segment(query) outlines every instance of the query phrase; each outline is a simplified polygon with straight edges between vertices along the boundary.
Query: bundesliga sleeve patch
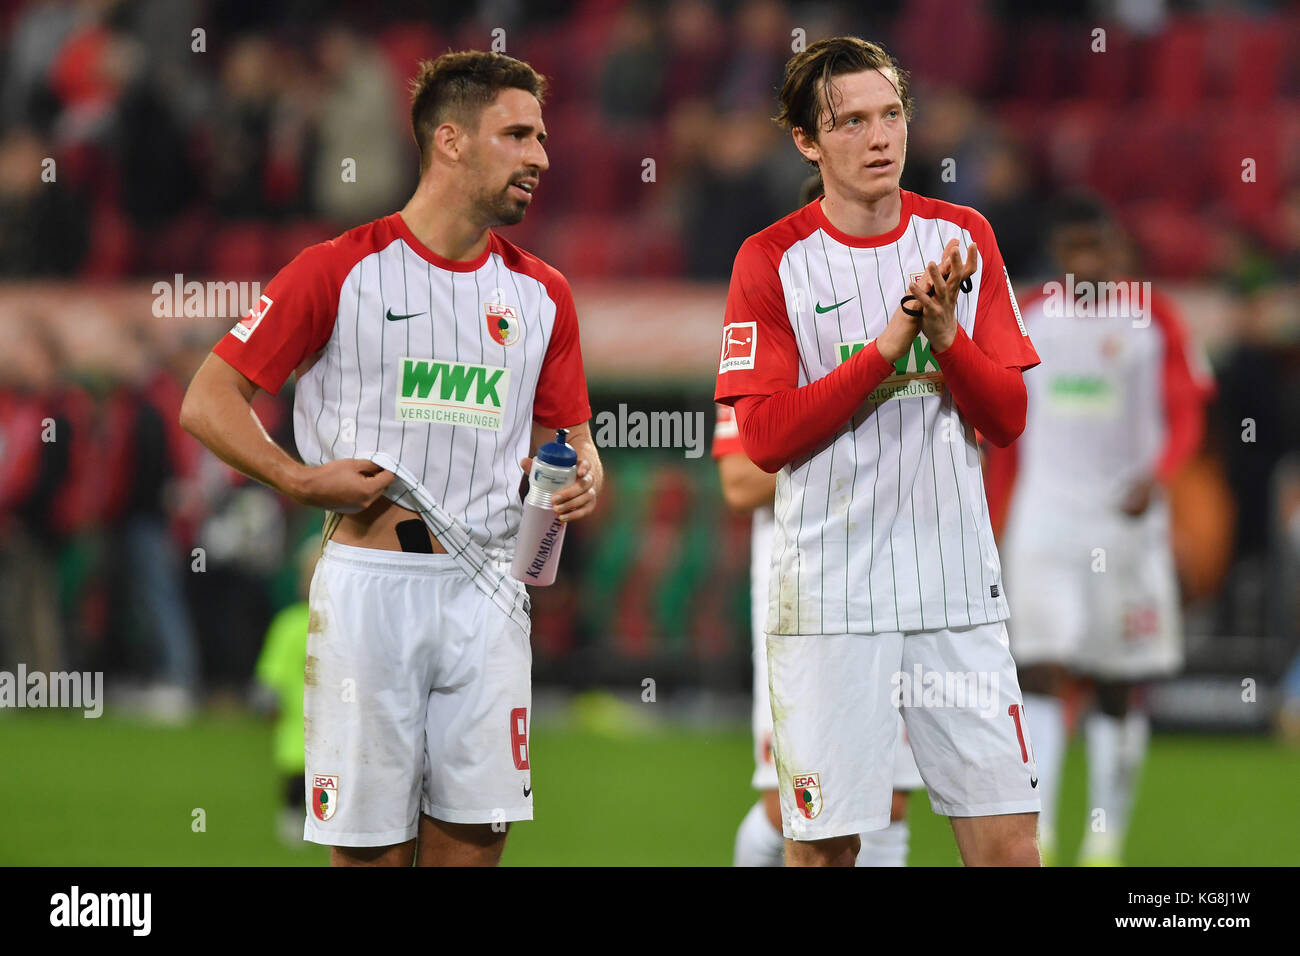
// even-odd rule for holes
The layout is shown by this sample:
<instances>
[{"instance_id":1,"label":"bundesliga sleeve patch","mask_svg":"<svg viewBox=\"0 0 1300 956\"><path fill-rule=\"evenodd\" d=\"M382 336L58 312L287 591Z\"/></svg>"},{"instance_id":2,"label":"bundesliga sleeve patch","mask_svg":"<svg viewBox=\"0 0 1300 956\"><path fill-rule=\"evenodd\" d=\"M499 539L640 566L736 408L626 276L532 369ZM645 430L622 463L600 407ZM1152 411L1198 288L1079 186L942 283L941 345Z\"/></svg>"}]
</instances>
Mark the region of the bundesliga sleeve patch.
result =
<instances>
[{"instance_id":1,"label":"bundesliga sleeve patch","mask_svg":"<svg viewBox=\"0 0 1300 956\"><path fill-rule=\"evenodd\" d=\"M724 326L719 374L731 371L755 368L755 360L757 332L756 322L731 323Z\"/></svg>"},{"instance_id":2,"label":"bundesliga sleeve patch","mask_svg":"<svg viewBox=\"0 0 1300 956\"><path fill-rule=\"evenodd\" d=\"M243 342L247 342L250 337L270 308L274 301L264 294L260 298L258 304L251 309L248 315L242 319L231 329L231 333Z\"/></svg>"},{"instance_id":3,"label":"bundesliga sleeve patch","mask_svg":"<svg viewBox=\"0 0 1300 956\"><path fill-rule=\"evenodd\" d=\"M1027 331L1020 312L1015 294L1006 268L1004 264L1004 276L1006 283L1008 293L1018 327L1022 336L1027 338Z\"/></svg>"}]
</instances>

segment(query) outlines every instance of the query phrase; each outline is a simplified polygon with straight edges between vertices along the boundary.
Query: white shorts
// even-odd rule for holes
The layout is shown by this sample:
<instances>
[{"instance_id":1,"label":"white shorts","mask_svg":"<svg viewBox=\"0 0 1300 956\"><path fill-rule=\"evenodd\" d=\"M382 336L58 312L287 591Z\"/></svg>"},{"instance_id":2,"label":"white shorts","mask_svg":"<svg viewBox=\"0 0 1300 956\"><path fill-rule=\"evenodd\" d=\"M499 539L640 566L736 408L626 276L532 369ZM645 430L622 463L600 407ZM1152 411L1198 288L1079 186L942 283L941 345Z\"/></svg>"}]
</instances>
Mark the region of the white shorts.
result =
<instances>
[{"instance_id":1,"label":"white shorts","mask_svg":"<svg viewBox=\"0 0 1300 956\"><path fill-rule=\"evenodd\" d=\"M889 823L893 780L879 768L894 768L900 708L919 771L936 814L962 817L1038 812L1037 770L1003 622L929 631L823 635L769 635L767 641L775 752L785 837L797 840L818 840L886 828Z\"/></svg>"},{"instance_id":2,"label":"white shorts","mask_svg":"<svg viewBox=\"0 0 1300 956\"><path fill-rule=\"evenodd\" d=\"M773 725L768 683L766 644L766 636L760 635L753 643L753 698L752 721L755 767L751 785L758 790L777 790L779 785L772 744L773 736ZM905 724L900 714L898 720L898 740L895 750L892 784L894 791L908 791L921 789L923 782L913 754Z\"/></svg>"},{"instance_id":3,"label":"white shorts","mask_svg":"<svg viewBox=\"0 0 1300 956\"><path fill-rule=\"evenodd\" d=\"M531 651L529 634L481 593L448 554L410 554L327 543L312 580L304 698L307 808L304 840L336 846L386 846L415 838L421 813L452 823L499 823L533 818L528 746L529 712L531 705Z\"/></svg>"},{"instance_id":4,"label":"white shorts","mask_svg":"<svg viewBox=\"0 0 1300 956\"><path fill-rule=\"evenodd\" d=\"M1089 533L1076 531L1047 542L1038 535L1023 545L1009 539L1003 550L1011 618L1009 625L1012 653L1018 665L1059 663L1080 674L1114 680L1141 680L1170 675L1183 666L1181 615L1177 580L1166 532L1162 538L1159 522L1100 519L1088 523Z\"/></svg>"}]
</instances>

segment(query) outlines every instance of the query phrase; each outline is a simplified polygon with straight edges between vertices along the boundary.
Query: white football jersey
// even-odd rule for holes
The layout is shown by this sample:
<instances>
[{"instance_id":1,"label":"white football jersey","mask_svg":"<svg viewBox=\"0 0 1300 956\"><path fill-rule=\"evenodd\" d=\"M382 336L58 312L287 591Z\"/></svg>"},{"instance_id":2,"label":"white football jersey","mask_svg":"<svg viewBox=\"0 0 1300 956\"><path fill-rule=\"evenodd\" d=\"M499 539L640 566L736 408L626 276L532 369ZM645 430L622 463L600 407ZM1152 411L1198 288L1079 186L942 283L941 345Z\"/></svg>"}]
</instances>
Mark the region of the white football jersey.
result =
<instances>
[{"instance_id":1,"label":"white football jersey","mask_svg":"<svg viewBox=\"0 0 1300 956\"><path fill-rule=\"evenodd\" d=\"M463 522L474 541L496 560L510 554L522 515L519 497L520 460L529 454L532 422L556 428L577 425L590 418L575 312L568 284L558 271L491 232L486 250L473 261L446 260L422 245L397 212L305 250L271 280L259 304L213 351L265 390L276 393L293 370L298 373L294 405L295 436L299 454L307 464L384 454L401 463L446 513Z\"/></svg>"},{"instance_id":2,"label":"white football jersey","mask_svg":"<svg viewBox=\"0 0 1300 956\"><path fill-rule=\"evenodd\" d=\"M949 628L999 621L1008 617L999 560L990 527L974 429L961 417L923 335L890 375L831 439L805 457L788 463L778 474L766 631L776 634L865 633ZM728 298L715 400L731 405L738 397L789 390L820 379L881 334L911 280L940 257L947 240L978 244L981 259L970 292L960 295L956 317L976 345L1001 365L1030 368L1039 362L1020 319L1003 262L987 221L973 210L903 192L900 223L886 235L864 238L846 235L829 223L817 200L748 239L737 255Z\"/></svg>"}]
</instances>

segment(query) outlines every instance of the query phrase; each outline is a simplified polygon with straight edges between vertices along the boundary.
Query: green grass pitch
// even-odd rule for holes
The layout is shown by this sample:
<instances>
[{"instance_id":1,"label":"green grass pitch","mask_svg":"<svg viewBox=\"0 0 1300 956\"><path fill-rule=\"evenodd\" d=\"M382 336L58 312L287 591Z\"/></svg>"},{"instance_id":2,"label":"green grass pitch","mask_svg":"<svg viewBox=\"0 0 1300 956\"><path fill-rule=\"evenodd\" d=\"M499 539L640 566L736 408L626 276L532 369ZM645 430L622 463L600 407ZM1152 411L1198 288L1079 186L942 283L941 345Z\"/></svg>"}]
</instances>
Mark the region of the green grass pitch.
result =
<instances>
[{"instance_id":1,"label":"green grass pitch","mask_svg":"<svg viewBox=\"0 0 1300 956\"><path fill-rule=\"evenodd\" d=\"M153 727L110 715L94 721L63 714L10 714L0 716L0 753L5 754L6 780L0 791L0 865L322 865L328 861L324 847L289 849L276 841L275 822L279 789L270 762L270 726L248 716L209 716L184 729ZM602 729L571 722L535 725L531 756L537 820L514 826L503 862L508 865L729 865L735 827L755 797L747 784L752 770L748 729L734 726L710 731L669 727ZM1293 802L1300 789L1300 754L1263 739L1158 735L1153 740L1128 846L1128 863L1138 865L1294 865L1300 862L1300 825ZM912 865L955 865L958 861L947 822L931 812L923 794L912 799ZM1076 742L1065 765L1068 795L1061 814L1065 861L1071 860L1083 831L1085 812L1082 749ZM206 829L195 832L196 810L202 810Z\"/></svg>"}]
</instances>

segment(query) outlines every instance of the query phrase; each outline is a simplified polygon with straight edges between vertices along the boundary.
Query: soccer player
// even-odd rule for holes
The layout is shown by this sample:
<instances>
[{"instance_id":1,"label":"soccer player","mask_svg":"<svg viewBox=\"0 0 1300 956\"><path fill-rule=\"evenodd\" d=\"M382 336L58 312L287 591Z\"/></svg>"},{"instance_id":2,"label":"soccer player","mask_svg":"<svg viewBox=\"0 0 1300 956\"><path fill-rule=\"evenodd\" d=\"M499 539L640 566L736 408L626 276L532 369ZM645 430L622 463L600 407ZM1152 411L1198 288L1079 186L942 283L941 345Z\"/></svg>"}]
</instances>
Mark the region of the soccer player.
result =
<instances>
[{"instance_id":1,"label":"soccer player","mask_svg":"<svg viewBox=\"0 0 1300 956\"><path fill-rule=\"evenodd\" d=\"M934 811L950 816L959 851L966 864L1039 865L1034 826L1039 806L1030 740L1006 633L1007 606L983 490L974 430L1005 446L1023 429L1025 394L1021 371L1037 364L989 225L979 213L899 189L912 103L903 71L881 47L853 36L817 41L787 62L778 118L802 156L820 170L826 195L747 239L735 258L726 311L715 400L734 407L745 455L777 478L766 633L775 754L788 865L854 865L861 832L888 826L899 704ZM956 692L977 681L979 693Z\"/></svg>"},{"instance_id":2,"label":"soccer player","mask_svg":"<svg viewBox=\"0 0 1300 956\"><path fill-rule=\"evenodd\" d=\"M760 792L760 798L742 820L735 842L734 866L782 866L785 848L782 829L777 776L772 750L772 713L769 700L765 626L770 570L775 476L761 470L745 456L731 407L719 404L711 453L718 465L724 500L733 511L752 514L751 555L751 626L753 673L752 727L756 763L751 785ZM900 717L893 775L893 791L888 828L860 833L861 846L856 859L857 866L906 866L909 830L906 815L909 792L923 785Z\"/></svg>"},{"instance_id":3,"label":"soccer player","mask_svg":"<svg viewBox=\"0 0 1300 956\"><path fill-rule=\"evenodd\" d=\"M754 465L744 454L732 407L718 404L712 454L718 465L723 495L729 507L740 513L752 513L751 556L751 632L753 673L752 728L756 763L751 785L762 795L743 819L736 838L734 861L736 866L782 866L784 850L776 772L772 752L772 720L768 687L765 625L770 569L775 477ZM890 822L886 829L858 834L862 842L856 861L858 866L906 866L908 844L907 804L909 793L923 785L900 716L899 725L900 740L896 749ZM800 207L825 194L819 174L807 177L800 191Z\"/></svg>"},{"instance_id":4,"label":"soccer player","mask_svg":"<svg viewBox=\"0 0 1300 956\"><path fill-rule=\"evenodd\" d=\"M563 426L580 458L576 480L553 499L561 520L574 521L592 513L604 474L589 429L590 413L572 295L562 274L490 230L521 221L548 164L541 107L546 81L527 64L499 54L466 50L423 63L412 85L411 119L420 155L419 185L404 209L303 251L272 280L258 305L220 341L196 375L182 409L183 425L230 465L302 503L328 510L323 551L313 579L305 681L307 840L330 845L335 865L494 864L502 854L508 822L533 818L528 741L531 655L528 595L507 572L521 519L519 461ZM300 463L267 439L248 405L258 388L275 393L296 370L294 421Z\"/></svg>"},{"instance_id":5,"label":"soccer player","mask_svg":"<svg viewBox=\"0 0 1300 956\"><path fill-rule=\"evenodd\" d=\"M1008 514L1003 539L1012 610L1011 645L1033 721L1042 801L1039 832L1045 860L1053 857L1060 772L1067 739L1066 701L1086 682L1095 693L1095 710L1085 721L1090 819L1079 862L1090 865L1119 864L1148 736L1148 723L1141 707L1140 684L1176 672L1182 660L1178 590L1170 544L1170 513L1165 487L1197 449L1204 430L1204 404L1212 389L1206 374L1192 369L1187 336L1171 302L1122 274L1123 237L1095 196L1071 195L1058 201L1051 233L1051 249L1063 272L1060 282L1024 305L1023 316L1044 361L1044 373L1030 378L1026 430L1006 449L990 449L988 497L993 515Z\"/></svg>"}]
</instances>

